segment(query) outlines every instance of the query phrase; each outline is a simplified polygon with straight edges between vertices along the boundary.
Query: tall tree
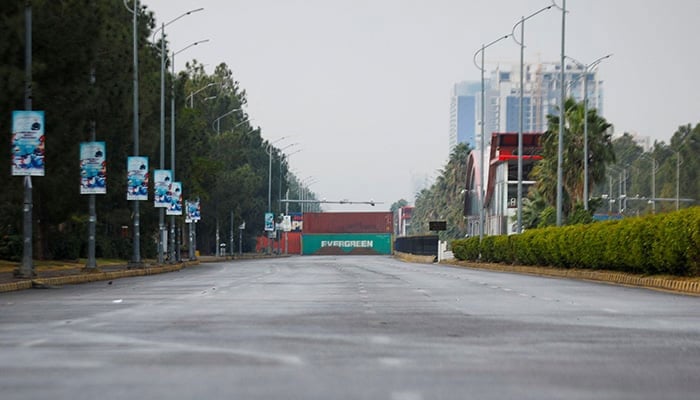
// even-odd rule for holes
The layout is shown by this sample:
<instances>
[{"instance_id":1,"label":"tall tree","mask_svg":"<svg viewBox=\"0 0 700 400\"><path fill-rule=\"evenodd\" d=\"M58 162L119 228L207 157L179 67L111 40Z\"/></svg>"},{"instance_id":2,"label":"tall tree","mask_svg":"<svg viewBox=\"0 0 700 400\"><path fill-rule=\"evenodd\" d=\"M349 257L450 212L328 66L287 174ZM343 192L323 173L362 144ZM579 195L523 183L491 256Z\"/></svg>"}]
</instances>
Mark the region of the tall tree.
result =
<instances>
[{"instance_id":1,"label":"tall tree","mask_svg":"<svg viewBox=\"0 0 700 400\"><path fill-rule=\"evenodd\" d=\"M565 101L565 128L563 138L563 180L562 185L564 194L563 203L563 210L565 216L575 209L575 205L583 201L584 171L584 108L583 103L577 103L574 99L570 98ZM589 109L587 114L588 124L588 152L589 186L593 187L595 183L604 179L606 166L615 160L615 156L611 141L611 135L608 131L611 126L604 118L598 115L595 109ZM532 176L537 182L535 187L550 206L556 204L557 180L559 115L548 115L548 129L543 136L543 158L533 169Z\"/></svg>"}]
</instances>

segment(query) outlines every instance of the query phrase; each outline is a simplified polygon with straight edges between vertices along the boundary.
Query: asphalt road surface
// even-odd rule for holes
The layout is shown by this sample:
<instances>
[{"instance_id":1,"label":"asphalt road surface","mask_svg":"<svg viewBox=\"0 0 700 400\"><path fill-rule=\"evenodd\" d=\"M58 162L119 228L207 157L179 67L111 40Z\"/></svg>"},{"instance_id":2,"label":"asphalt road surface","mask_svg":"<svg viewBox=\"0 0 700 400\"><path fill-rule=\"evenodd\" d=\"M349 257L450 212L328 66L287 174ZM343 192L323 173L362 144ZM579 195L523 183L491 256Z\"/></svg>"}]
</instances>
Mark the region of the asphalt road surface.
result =
<instances>
[{"instance_id":1,"label":"asphalt road surface","mask_svg":"<svg viewBox=\"0 0 700 400\"><path fill-rule=\"evenodd\" d=\"M445 266L404 263L387 257L330 257L316 256L209 264L161 275L0 294L0 399L373 399L406 400L437 399L700 399L700 298L611 285L480 271Z\"/></svg>"}]
</instances>

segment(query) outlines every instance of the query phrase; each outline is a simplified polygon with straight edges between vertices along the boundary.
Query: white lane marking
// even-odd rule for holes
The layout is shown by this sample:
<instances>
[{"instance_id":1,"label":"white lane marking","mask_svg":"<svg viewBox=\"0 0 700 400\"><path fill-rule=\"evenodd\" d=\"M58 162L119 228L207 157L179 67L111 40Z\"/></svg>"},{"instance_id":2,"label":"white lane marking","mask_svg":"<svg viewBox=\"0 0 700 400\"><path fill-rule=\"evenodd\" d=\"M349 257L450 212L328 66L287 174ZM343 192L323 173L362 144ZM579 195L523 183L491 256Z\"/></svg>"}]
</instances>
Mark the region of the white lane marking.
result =
<instances>
[{"instance_id":1,"label":"white lane marking","mask_svg":"<svg viewBox=\"0 0 700 400\"><path fill-rule=\"evenodd\" d=\"M117 304L122 303L123 301L123 299L115 299L117 300L113 300L112 303Z\"/></svg>"},{"instance_id":2,"label":"white lane marking","mask_svg":"<svg viewBox=\"0 0 700 400\"><path fill-rule=\"evenodd\" d=\"M371 336L370 338L370 342L374 344L388 344L392 342L391 338L387 336Z\"/></svg>"},{"instance_id":3,"label":"white lane marking","mask_svg":"<svg viewBox=\"0 0 700 400\"><path fill-rule=\"evenodd\" d=\"M385 366L392 367L398 367L406 363L403 359L393 358L384 357L386 358L381 358L378 360L380 364Z\"/></svg>"},{"instance_id":4,"label":"white lane marking","mask_svg":"<svg viewBox=\"0 0 700 400\"><path fill-rule=\"evenodd\" d=\"M22 343L21 346L26 347L31 347L38 346L49 341L46 339L38 339L36 340L30 341Z\"/></svg>"},{"instance_id":5,"label":"white lane marking","mask_svg":"<svg viewBox=\"0 0 700 400\"><path fill-rule=\"evenodd\" d=\"M519 296L525 297L529 297L529 295L524 293L519 293L518 292Z\"/></svg>"},{"instance_id":6,"label":"white lane marking","mask_svg":"<svg viewBox=\"0 0 700 400\"><path fill-rule=\"evenodd\" d=\"M503 288L503 290L507 292L511 292L513 290L509 288Z\"/></svg>"},{"instance_id":7,"label":"white lane marking","mask_svg":"<svg viewBox=\"0 0 700 400\"><path fill-rule=\"evenodd\" d=\"M394 400L421 400L424 398L423 397L420 393L416 392L392 392L391 395L391 399Z\"/></svg>"},{"instance_id":8,"label":"white lane marking","mask_svg":"<svg viewBox=\"0 0 700 400\"><path fill-rule=\"evenodd\" d=\"M614 313L616 314L620 312L614 309L607 308L603 308L602 310L609 313Z\"/></svg>"}]
</instances>

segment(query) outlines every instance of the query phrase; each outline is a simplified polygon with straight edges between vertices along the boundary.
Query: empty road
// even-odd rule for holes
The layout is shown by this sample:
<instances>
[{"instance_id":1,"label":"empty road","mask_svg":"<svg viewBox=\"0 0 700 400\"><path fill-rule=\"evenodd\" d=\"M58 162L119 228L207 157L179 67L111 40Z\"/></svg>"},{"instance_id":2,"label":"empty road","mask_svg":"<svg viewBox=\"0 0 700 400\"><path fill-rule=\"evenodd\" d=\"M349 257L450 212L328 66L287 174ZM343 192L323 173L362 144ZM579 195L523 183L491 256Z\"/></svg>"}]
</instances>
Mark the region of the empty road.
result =
<instances>
[{"instance_id":1,"label":"empty road","mask_svg":"<svg viewBox=\"0 0 700 400\"><path fill-rule=\"evenodd\" d=\"M355 256L337 257L315 256L205 264L173 273L41 290L0 293L0 398L7 399L369 399L411 400L436 399L697 399L700 395L700 298L610 285L464 269L447 266L404 263L388 257Z\"/></svg>"}]
</instances>

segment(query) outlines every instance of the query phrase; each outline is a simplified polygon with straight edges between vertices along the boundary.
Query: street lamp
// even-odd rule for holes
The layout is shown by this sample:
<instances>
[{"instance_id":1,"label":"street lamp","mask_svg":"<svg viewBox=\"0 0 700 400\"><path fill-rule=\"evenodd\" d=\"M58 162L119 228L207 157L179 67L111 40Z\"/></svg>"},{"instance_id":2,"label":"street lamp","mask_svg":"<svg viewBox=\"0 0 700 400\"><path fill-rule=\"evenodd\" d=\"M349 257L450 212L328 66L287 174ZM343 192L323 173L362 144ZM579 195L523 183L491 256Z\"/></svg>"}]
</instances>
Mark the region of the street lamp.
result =
<instances>
[{"instance_id":1,"label":"street lamp","mask_svg":"<svg viewBox=\"0 0 700 400\"><path fill-rule=\"evenodd\" d=\"M278 208L278 213L281 213L281 207L282 185L282 162L285 158L288 159L292 155L298 153L302 151L302 149L298 149L286 155L282 154L282 157L280 158L279 167L279 185L278 200L280 204ZM285 214L287 214L289 210L285 210ZM280 151L284 150L285 149L281 149ZM292 147L290 146L292 145L288 146L286 147ZM287 206L288 208L288 204L287 202Z\"/></svg>"},{"instance_id":2,"label":"street lamp","mask_svg":"<svg viewBox=\"0 0 700 400\"><path fill-rule=\"evenodd\" d=\"M171 89L171 158L172 182L176 182L175 166L176 166L175 143L175 128L176 124L174 83L175 79L175 56L190 48L199 44L208 42L210 40L208 39L198 41L194 42L178 51L177 52L173 51L171 55L172 76ZM170 246L169 250L171 263L176 261L176 257L179 258L179 252L175 252L175 216L171 214L171 218L170 239L169 237Z\"/></svg>"},{"instance_id":3,"label":"street lamp","mask_svg":"<svg viewBox=\"0 0 700 400\"><path fill-rule=\"evenodd\" d=\"M165 42L165 27L190 14L204 10L199 8L184 13L166 23L162 23L160 28L153 32L152 41L155 42L155 36L159 31L161 34L160 51L161 59L161 76L160 121L160 170L164 169L165 157L165 69L165 50L164 46ZM159 227L158 250L158 263L161 264L164 262L164 254L163 244L165 232L165 210L161 208L159 211Z\"/></svg>"},{"instance_id":4,"label":"street lamp","mask_svg":"<svg viewBox=\"0 0 700 400\"><path fill-rule=\"evenodd\" d=\"M563 145L566 91L565 84L565 42L566 0L562 0L562 7L557 6L554 0L551 1L554 5L562 10L561 52L560 69L560 107L558 141L557 174L556 212L556 225L561 227L562 223L563 189Z\"/></svg>"},{"instance_id":5,"label":"street lamp","mask_svg":"<svg viewBox=\"0 0 700 400\"><path fill-rule=\"evenodd\" d=\"M127 4L127 0L124 0L124 5L133 15L133 111L133 153L136 157L139 153L139 105L138 101L139 97L138 88L139 88L138 71L138 24L139 0L134 0L133 9L130 9ZM140 208L138 200L134 200L133 209L133 225L134 229L133 238L133 253L131 263L136 266L141 266L140 243ZM25 242L25 260L27 256L26 254L27 245ZM25 194L25 209L27 208L26 201L27 198ZM26 215L25 217L25 232L26 230ZM31 14L29 14L29 21L31 21ZM31 185L29 191L31 199ZM28 12L31 13L31 7Z\"/></svg>"},{"instance_id":6,"label":"street lamp","mask_svg":"<svg viewBox=\"0 0 700 400\"><path fill-rule=\"evenodd\" d=\"M551 9L554 5L550 5L541 9L527 17L521 17L520 21L514 25L511 34L512 38L520 47L520 85L519 108L518 152L518 158L517 167L518 171L517 196L517 222L516 233L522 233L522 183L523 179L522 175L523 171L523 136L524 114L523 107L524 85L524 61L525 21L547 10ZM520 41L516 40L515 30L520 24L521 32Z\"/></svg>"},{"instance_id":7,"label":"street lamp","mask_svg":"<svg viewBox=\"0 0 700 400\"><path fill-rule=\"evenodd\" d=\"M481 187L479 192L480 200L480 241L483 239L485 219L485 199L484 176L484 160L485 156L484 151L485 138L484 129L484 121L485 115L484 111L485 107L484 64L484 57L485 49L509 37L511 34L507 34L485 45L483 43L479 50L474 55L473 59L474 65L481 71L481 121L480 134L481 138L480 151L480 176ZM481 62L479 66L476 61L476 57L481 53Z\"/></svg>"},{"instance_id":8,"label":"street lamp","mask_svg":"<svg viewBox=\"0 0 700 400\"><path fill-rule=\"evenodd\" d=\"M216 130L218 136L220 133L220 120L225 117L237 111L239 111L243 109L241 108L237 108L231 110L227 112L215 119L212 123L212 130L216 124Z\"/></svg>"},{"instance_id":9,"label":"street lamp","mask_svg":"<svg viewBox=\"0 0 700 400\"><path fill-rule=\"evenodd\" d=\"M591 70L604 60L611 57L613 54L609 54L595 60L589 64L584 64L571 57L566 56L584 70L583 78L584 80L583 86L584 94L584 142L584 191L583 195L584 209L588 211L589 185L589 174L588 170L589 158L588 153L589 149L588 140L588 75Z\"/></svg>"},{"instance_id":10,"label":"street lamp","mask_svg":"<svg viewBox=\"0 0 700 400\"><path fill-rule=\"evenodd\" d=\"M190 99L190 108L193 108L193 103L194 95L195 95L203 91L212 86L218 85L220 83L212 82L195 91L190 93L191 94L187 97ZM212 98L214 98L217 96L211 96L204 99L205 100Z\"/></svg>"}]
</instances>

